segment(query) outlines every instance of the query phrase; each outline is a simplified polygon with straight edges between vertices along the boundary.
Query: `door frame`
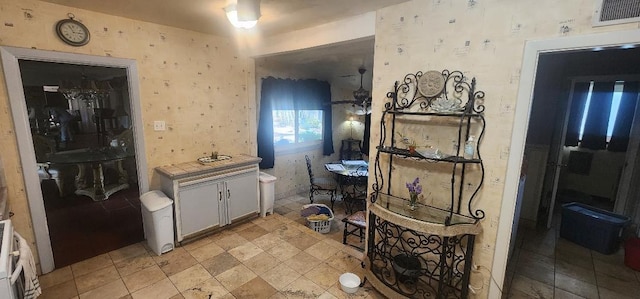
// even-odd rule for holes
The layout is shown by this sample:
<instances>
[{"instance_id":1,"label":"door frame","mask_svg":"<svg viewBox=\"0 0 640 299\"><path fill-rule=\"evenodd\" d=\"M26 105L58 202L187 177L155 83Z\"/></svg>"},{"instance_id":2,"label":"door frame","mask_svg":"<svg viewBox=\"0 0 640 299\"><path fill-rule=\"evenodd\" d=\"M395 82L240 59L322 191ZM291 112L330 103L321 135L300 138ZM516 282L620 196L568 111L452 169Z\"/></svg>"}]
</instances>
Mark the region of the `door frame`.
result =
<instances>
[{"instance_id":1,"label":"door frame","mask_svg":"<svg viewBox=\"0 0 640 299\"><path fill-rule=\"evenodd\" d=\"M55 267L42 193L39 182L33 145L20 69L18 60L27 60L96 66L124 68L126 71L130 98L131 118L134 129L134 139L136 154L136 161L140 194L149 190L149 183L145 151L137 66L136 60L59 52L22 48L2 46L0 52L4 74L16 135L26 191L42 274L53 271Z\"/></svg>"},{"instance_id":2,"label":"door frame","mask_svg":"<svg viewBox=\"0 0 640 299\"><path fill-rule=\"evenodd\" d=\"M619 31L590 34L541 40L527 41L525 45L519 83L511 141L501 207L492 266L489 290L489 298L498 298L502 296L512 226L514 215L519 178L528 127L539 55L543 53L560 52L576 50L586 50L598 47L620 47L631 44L640 44L640 30L635 30Z\"/></svg>"}]
</instances>

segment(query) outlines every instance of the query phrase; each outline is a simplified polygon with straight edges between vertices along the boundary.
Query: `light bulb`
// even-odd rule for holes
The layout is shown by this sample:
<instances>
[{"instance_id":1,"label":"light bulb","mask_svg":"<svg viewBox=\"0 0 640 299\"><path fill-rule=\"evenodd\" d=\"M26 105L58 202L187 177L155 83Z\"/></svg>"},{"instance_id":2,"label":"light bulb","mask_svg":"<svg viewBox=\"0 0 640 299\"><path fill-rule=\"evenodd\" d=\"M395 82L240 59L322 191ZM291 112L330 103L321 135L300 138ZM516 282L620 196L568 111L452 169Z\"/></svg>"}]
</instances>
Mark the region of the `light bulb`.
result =
<instances>
[{"instance_id":1,"label":"light bulb","mask_svg":"<svg viewBox=\"0 0 640 299\"><path fill-rule=\"evenodd\" d=\"M233 4L226 7L225 10L228 19L233 26L237 28L245 29L249 29L255 27L258 21L259 20L243 21L239 21L238 18L237 6Z\"/></svg>"}]
</instances>

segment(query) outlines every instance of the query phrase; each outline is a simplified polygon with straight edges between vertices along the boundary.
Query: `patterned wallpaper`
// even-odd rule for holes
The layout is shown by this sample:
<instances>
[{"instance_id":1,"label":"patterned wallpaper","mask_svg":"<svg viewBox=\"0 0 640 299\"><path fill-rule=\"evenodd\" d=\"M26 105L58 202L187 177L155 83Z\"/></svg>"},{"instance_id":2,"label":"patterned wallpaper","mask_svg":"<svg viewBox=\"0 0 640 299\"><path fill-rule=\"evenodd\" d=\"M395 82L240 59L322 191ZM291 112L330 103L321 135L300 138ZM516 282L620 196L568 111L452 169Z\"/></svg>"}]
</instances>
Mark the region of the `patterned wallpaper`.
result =
<instances>
[{"instance_id":1,"label":"patterned wallpaper","mask_svg":"<svg viewBox=\"0 0 640 299\"><path fill-rule=\"evenodd\" d=\"M134 59L137 63L140 86L141 105L147 164L151 190L159 186L159 180L153 170L157 166L194 160L211 150L214 143L220 153L232 154L236 153L255 154L255 107L254 64L253 59L241 56L236 48L233 40L144 22L31 0L16 1L0 0L0 45L112 57ZM34 240L15 134L4 80L0 80L0 154L5 164L10 203L15 214L13 220L18 231L30 241ZM88 45L81 47L71 47L60 41L55 34L54 27L58 20L66 18L68 13L72 13L91 30L91 40ZM166 120L167 131L153 132L153 120Z\"/></svg>"},{"instance_id":2,"label":"patterned wallpaper","mask_svg":"<svg viewBox=\"0 0 640 299\"><path fill-rule=\"evenodd\" d=\"M388 7L378 11L376 28L373 93L373 120L379 119L386 93L392 89L394 81L403 79L405 74L431 70L461 70L469 77L476 77L479 90L485 91L486 116L488 127L482 145L482 152L486 169L485 183L477 203L488 214L482 222L483 232L476 240L474 262L491 270L510 146L514 114L524 47L527 40L561 37L607 31L637 29L638 23L593 28L591 24L592 10L595 4L590 0L571 0L563 1L545 0L537 1L515 0L510 1L490 0L414 0L406 3ZM472 286L486 285L476 297L486 299L491 272L472 273ZM409 165L397 181L407 181L424 171L420 168ZM441 176L451 176L434 174L423 179L423 186L432 184L436 189L447 180ZM413 132L422 139L426 133L433 140L446 137L433 130L414 128ZM380 132L375 124L372 128L372 141L378 140ZM432 197L436 200L441 197L437 191ZM446 151L451 145L441 145Z\"/></svg>"},{"instance_id":3,"label":"patterned wallpaper","mask_svg":"<svg viewBox=\"0 0 640 299\"><path fill-rule=\"evenodd\" d=\"M153 167L191 160L209 151L214 143L220 152L255 154L255 80L253 60L239 55L233 41L184 30L30 0L15 1L0 0L0 45L135 59L138 65L147 162L152 187L159 185ZM509 148L524 45L527 40L549 38L638 28L638 23L592 28L591 23L593 0L539 1L514 0L510 1L492 0L415 0L379 10L377 18L373 97L373 119L379 118L385 95L395 82L410 72L442 69L459 70L478 80L478 88L486 92L487 122L490 127L483 141L483 155L487 169L486 182L478 200L488 216L482 223L485 232L478 236L474 261L490 269L492 264ZM3 80L0 84L0 155L3 159L16 228L32 242L33 236L16 142L5 85ZM53 25L71 12L92 31L92 40L88 45L78 48L67 46L56 38ZM296 165L295 169L274 168L276 176L291 178L305 169ZM491 277L487 273L472 275L472 285L487 285ZM167 132L153 132L152 126L154 120L166 120ZM303 161L305 154L297 154L282 161ZM377 140L379 133L376 125L372 127L372 141ZM487 286L477 296L487 298ZM301 184L290 180L286 186L297 186Z\"/></svg>"}]
</instances>

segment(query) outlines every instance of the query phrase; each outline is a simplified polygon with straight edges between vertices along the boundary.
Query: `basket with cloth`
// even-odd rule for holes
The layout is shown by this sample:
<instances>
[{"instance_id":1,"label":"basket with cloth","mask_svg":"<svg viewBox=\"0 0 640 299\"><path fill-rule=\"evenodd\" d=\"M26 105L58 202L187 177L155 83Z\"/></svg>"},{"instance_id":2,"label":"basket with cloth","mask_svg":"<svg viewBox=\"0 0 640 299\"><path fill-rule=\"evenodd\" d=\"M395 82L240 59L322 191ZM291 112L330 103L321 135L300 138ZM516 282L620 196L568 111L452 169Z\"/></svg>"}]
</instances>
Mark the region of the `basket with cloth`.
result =
<instances>
[{"instance_id":1,"label":"basket with cloth","mask_svg":"<svg viewBox=\"0 0 640 299\"><path fill-rule=\"evenodd\" d=\"M317 232L324 233L329 233L331 226L331 222L334 218L333 213L329 207L323 204L308 204L303 206L301 212L301 216L306 218L308 227Z\"/></svg>"}]
</instances>

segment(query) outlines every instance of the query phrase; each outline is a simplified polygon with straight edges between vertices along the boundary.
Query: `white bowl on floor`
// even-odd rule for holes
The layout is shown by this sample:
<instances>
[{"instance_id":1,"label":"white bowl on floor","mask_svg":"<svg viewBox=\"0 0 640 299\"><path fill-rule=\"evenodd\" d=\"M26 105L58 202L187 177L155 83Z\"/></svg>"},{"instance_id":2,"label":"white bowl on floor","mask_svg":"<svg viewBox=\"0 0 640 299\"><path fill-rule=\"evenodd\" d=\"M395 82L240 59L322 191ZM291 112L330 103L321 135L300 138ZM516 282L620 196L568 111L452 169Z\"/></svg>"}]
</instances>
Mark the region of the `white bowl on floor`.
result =
<instances>
[{"instance_id":1,"label":"white bowl on floor","mask_svg":"<svg viewBox=\"0 0 640 299\"><path fill-rule=\"evenodd\" d=\"M347 273L342 274L339 278L339 280L342 290L347 293L356 293L359 288L361 281L359 277L356 274L347 272Z\"/></svg>"}]
</instances>

